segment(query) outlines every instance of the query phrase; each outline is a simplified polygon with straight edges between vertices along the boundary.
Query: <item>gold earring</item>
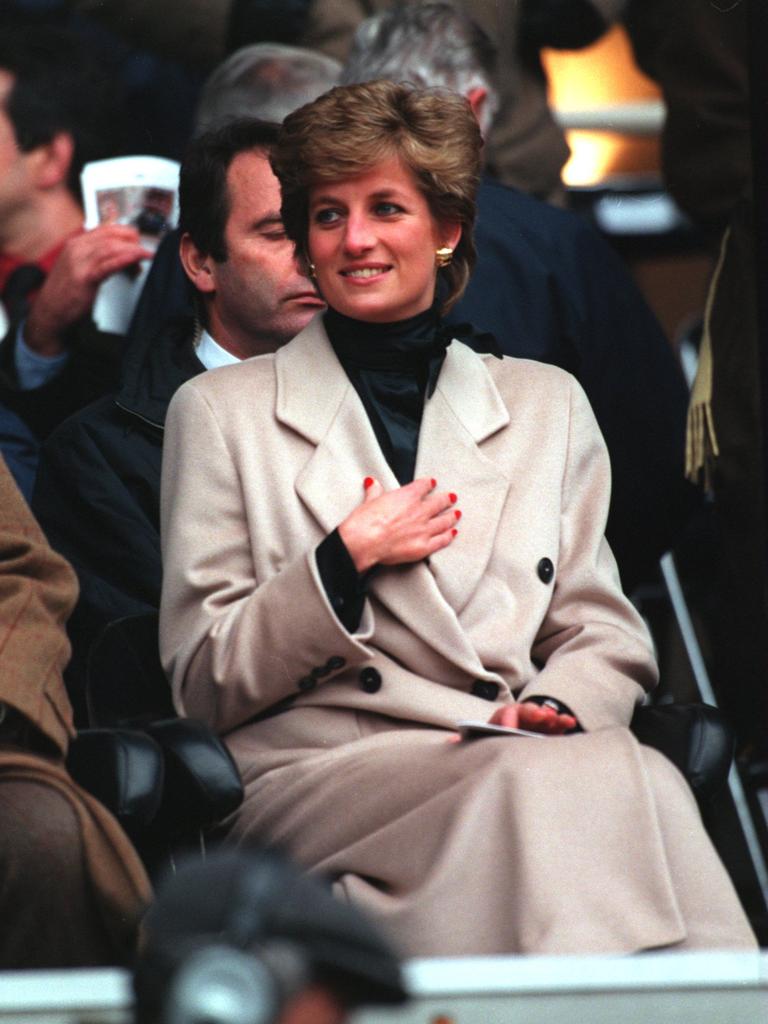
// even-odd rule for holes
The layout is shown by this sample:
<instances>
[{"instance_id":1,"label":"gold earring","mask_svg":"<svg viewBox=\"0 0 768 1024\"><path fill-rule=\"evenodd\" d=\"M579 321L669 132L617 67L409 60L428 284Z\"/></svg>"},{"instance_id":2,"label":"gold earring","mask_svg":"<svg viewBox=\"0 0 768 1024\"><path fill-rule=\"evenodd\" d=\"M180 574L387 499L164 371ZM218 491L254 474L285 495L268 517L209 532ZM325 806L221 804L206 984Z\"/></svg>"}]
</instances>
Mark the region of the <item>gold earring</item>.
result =
<instances>
[{"instance_id":1,"label":"gold earring","mask_svg":"<svg viewBox=\"0 0 768 1024\"><path fill-rule=\"evenodd\" d=\"M446 267L451 263L454 252L453 248L447 246L436 249L435 256L437 267Z\"/></svg>"}]
</instances>

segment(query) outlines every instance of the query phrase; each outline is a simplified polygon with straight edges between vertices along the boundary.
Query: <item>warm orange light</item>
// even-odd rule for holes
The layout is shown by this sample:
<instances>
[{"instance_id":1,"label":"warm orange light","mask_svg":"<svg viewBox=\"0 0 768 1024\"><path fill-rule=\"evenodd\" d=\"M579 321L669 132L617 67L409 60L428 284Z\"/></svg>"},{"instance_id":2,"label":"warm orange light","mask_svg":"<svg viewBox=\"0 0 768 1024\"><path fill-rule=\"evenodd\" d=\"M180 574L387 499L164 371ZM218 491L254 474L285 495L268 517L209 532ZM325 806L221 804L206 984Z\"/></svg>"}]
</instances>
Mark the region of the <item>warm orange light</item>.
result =
<instances>
[{"instance_id":1,"label":"warm orange light","mask_svg":"<svg viewBox=\"0 0 768 1024\"><path fill-rule=\"evenodd\" d=\"M566 137L571 150L571 155L562 172L564 183L569 186L583 186L597 184L614 172L623 146L623 141L620 137L604 132L597 132L573 130L566 133Z\"/></svg>"},{"instance_id":2,"label":"warm orange light","mask_svg":"<svg viewBox=\"0 0 768 1024\"><path fill-rule=\"evenodd\" d=\"M592 46L580 51L544 51L542 55L550 84L549 96L552 107L564 111L586 109L619 103L628 103L657 99L660 95L657 86L636 67L626 32L619 26L615 26L600 40ZM659 172L659 148L657 139L622 135L611 132L574 131L566 135L573 154L563 170L563 181L570 186L597 184L611 174Z\"/></svg>"}]
</instances>

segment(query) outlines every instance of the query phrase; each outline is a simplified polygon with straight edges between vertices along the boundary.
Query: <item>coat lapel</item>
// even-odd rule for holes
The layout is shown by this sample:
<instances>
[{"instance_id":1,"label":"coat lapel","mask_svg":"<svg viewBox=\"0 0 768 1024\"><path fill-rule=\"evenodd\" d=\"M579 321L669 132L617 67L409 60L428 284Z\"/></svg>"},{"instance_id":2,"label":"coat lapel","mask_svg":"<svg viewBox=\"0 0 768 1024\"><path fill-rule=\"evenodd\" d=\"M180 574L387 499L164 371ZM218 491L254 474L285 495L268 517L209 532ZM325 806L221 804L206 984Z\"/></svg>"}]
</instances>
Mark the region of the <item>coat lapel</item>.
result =
<instances>
[{"instance_id":1,"label":"coat lapel","mask_svg":"<svg viewBox=\"0 0 768 1024\"><path fill-rule=\"evenodd\" d=\"M457 611L476 584L487 561L508 483L477 449L476 438L486 437L509 421L505 409L482 363L466 348L455 342L449 349L436 392L425 408L417 462L417 476L436 476L440 487L453 488L451 481L462 481L461 506L469 526L451 546L425 563L382 570L372 578L370 589L397 619L447 659L473 675L484 670L457 619ZM364 408L337 359L318 316L296 339L277 353L277 418L316 445L315 451L297 477L295 491L326 533L334 529L363 498L363 477L376 476L387 490L399 486L378 444ZM489 398L491 409L477 410Z\"/></svg>"},{"instance_id":2,"label":"coat lapel","mask_svg":"<svg viewBox=\"0 0 768 1024\"><path fill-rule=\"evenodd\" d=\"M509 414L483 361L462 343L455 341L449 347L434 396L426 403L421 427L416 472L417 476L432 476L438 480L438 488L458 493L457 507L462 511L462 519L457 523L458 535L448 547L436 553L430 560L430 568L441 592L456 611L460 612L473 593L488 564L495 541L498 526L511 481L481 451L479 444L509 424Z\"/></svg>"},{"instance_id":3,"label":"coat lapel","mask_svg":"<svg viewBox=\"0 0 768 1024\"><path fill-rule=\"evenodd\" d=\"M363 480L366 476L376 477L387 490L399 486L379 446L362 404L333 352L319 316L285 348L278 350L276 361L278 387L276 413L278 420L300 433L316 446L314 453L297 477L295 491L325 532L331 532L361 502L364 493Z\"/></svg>"}]
</instances>

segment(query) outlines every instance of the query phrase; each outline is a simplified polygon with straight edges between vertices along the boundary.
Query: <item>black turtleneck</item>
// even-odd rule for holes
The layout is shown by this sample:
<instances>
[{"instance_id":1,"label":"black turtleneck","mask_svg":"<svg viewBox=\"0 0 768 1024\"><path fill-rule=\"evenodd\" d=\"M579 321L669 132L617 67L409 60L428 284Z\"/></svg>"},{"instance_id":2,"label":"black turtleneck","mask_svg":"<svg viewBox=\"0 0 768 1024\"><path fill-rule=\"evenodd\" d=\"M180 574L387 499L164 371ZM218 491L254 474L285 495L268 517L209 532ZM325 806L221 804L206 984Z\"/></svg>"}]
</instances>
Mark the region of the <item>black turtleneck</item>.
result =
<instances>
[{"instance_id":1,"label":"black turtleneck","mask_svg":"<svg viewBox=\"0 0 768 1024\"><path fill-rule=\"evenodd\" d=\"M438 312L442 299L440 281L433 307L412 317L392 323L373 323L350 318L330 308L324 315L324 325L334 351L361 400L383 453L400 484L405 485L413 480L424 403L434 392L447 349L453 339L475 334L469 325L443 325ZM339 619L349 632L354 632L361 618L366 594L366 581L372 573L360 577L339 534L335 529L316 549L316 560L326 594ZM493 336L482 337L483 347L497 355L501 355Z\"/></svg>"},{"instance_id":2,"label":"black turtleneck","mask_svg":"<svg viewBox=\"0 0 768 1024\"><path fill-rule=\"evenodd\" d=\"M393 323L371 323L359 321L330 310L324 315L324 324L337 357L359 395L383 453L399 482L402 486L413 481L419 433L425 398L432 395L451 336L442 329L437 310L433 307L415 316Z\"/></svg>"}]
</instances>

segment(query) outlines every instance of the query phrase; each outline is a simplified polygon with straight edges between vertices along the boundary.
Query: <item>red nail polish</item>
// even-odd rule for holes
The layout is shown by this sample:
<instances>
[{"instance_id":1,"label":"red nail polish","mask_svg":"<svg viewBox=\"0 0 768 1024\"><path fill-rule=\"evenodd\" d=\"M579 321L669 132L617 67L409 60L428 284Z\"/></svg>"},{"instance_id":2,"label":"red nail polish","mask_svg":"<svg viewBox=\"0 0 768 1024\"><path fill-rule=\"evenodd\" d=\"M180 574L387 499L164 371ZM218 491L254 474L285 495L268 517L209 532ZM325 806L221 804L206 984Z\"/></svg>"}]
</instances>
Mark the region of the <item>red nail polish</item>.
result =
<instances>
[{"instance_id":1,"label":"red nail polish","mask_svg":"<svg viewBox=\"0 0 768 1024\"><path fill-rule=\"evenodd\" d=\"M369 489L373 484L374 480L370 477L366 477L363 482L364 489Z\"/></svg>"},{"instance_id":2,"label":"red nail polish","mask_svg":"<svg viewBox=\"0 0 768 1024\"><path fill-rule=\"evenodd\" d=\"M453 536L456 536L458 532L458 530L454 528L452 528L451 532Z\"/></svg>"},{"instance_id":3,"label":"red nail polish","mask_svg":"<svg viewBox=\"0 0 768 1024\"><path fill-rule=\"evenodd\" d=\"M451 503L455 503L457 500L457 494L450 492L449 495L449 499Z\"/></svg>"},{"instance_id":4,"label":"red nail polish","mask_svg":"<svg viewBox=\"0 0 768 1024\"><path fill-rule=\"evenodd\" d=\"M456 509L455 511L454 509L454 515L457 520L461 519L462 513L460 510Z\"/></svg>"},{"instance_id":5,"label":"red nail polish","mask_svg":"<svg viewBox=\"0 0 768 1024\"><path fill-rule=\"evenodd\" d=\"M431 480L431 486L432 488L436 487L437 482L433 477Z\"/></svg>"}]
</instances>

